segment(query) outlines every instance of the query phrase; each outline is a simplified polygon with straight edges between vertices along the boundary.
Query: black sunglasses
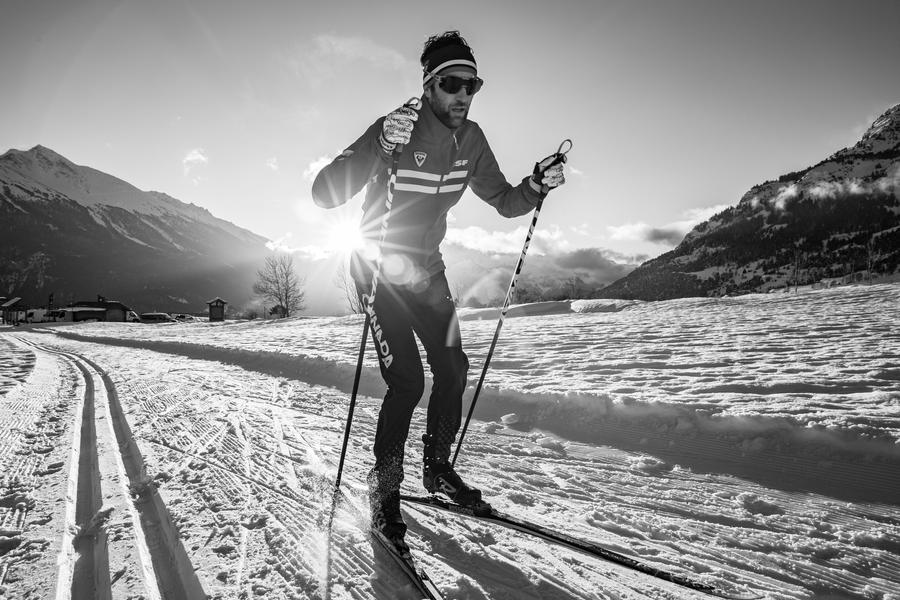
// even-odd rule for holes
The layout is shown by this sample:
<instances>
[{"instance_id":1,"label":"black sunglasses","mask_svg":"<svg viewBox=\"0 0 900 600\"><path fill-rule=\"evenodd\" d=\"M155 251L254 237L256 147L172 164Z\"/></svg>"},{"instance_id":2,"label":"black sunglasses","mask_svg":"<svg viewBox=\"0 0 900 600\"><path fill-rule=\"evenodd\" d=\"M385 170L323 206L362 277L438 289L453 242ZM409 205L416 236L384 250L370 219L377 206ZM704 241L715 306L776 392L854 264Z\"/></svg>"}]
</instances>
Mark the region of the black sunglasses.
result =
<instances>
[{"instance_id":1,"label":"black sunglasses","mask_svg":"<svg viewBox=\"0 0 900 600\"><path fill-rule=\"evenodd\" d=\"M479 77L466 78L455 76L438 76L428 72L432 75L437 84L440 89L449 94L457 94L464 87L468 95L473 95L479 91L485 82Z\"/></svg>"}]
</instances>

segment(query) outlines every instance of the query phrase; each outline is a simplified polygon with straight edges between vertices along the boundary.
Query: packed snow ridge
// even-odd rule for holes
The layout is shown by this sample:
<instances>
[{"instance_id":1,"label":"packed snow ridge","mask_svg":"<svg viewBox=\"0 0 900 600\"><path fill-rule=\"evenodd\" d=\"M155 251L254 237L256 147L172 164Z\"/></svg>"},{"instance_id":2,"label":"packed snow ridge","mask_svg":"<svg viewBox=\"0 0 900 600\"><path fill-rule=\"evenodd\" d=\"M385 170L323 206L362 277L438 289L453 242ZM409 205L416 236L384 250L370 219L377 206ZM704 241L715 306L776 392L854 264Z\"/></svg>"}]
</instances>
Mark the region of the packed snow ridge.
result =
<instances>
[{"instance_id":1,"label":"packed snow ridge","mask_svg":"<svg viewBox=\"0 0 900 600\"><path fill-rule=\"evenodd\" d=\"M900 304L900 286L887 284L787 294L751 295L733 298L691 298L658 303L612 300L548 302L511 308L475 414L486 421L513 414L518 427L546 430L569 439L602 443L596 434L611 422L647 429L647 445L654 436L669 435L685 438L710 435L727 441L742 454L772 449L823 458L845 454L875 460L900 458L900 372L891 353L897 344L894 324ZM354 373L360 316L176 325L153 328L129 324L83 324L55 330L58 335L223 362L258 371L349 391ZM496 309L461 310L463 337L471 361L470 384L474 384L495 327ZM384 391L373 353L369 354L361 387L362 393L378 398ZM734 322L744 325L734 333Z\"/></svg>"}]
</instances>

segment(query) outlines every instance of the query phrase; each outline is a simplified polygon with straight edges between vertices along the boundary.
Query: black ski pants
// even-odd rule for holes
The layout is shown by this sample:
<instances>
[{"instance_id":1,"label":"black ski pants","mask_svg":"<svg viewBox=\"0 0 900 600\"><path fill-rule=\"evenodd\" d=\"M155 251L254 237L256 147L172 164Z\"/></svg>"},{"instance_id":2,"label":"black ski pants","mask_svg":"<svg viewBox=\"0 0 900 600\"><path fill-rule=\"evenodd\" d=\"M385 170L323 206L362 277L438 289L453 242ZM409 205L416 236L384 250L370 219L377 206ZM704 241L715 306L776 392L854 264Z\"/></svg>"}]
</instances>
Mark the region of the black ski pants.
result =
<instances>
[{"instance_id":1,"label":"black ski pants","mask_svg":"<svg viewBox=\"0 0 900 600\"><path fill-rule=\"evenodd\" d=\"M424 393L425 381L423 364L415 337L421 341L433 379L433 384L428 405L426 433L432 437L436 458L448 458L452 444L461 424L462 396L466 386L468 359L462 348L458 319L445 274L441 272L431 277L425 286L419 286L414 290L409 287L379 281L373 309L369 313L372 336L378 353L381 373L387 385L387 391L380 410L374 446L375 469L398 487L401 480L405 445L413 412ZM359 277L354 277L359 295L368 294L371 282Z\"/></svg>"}]
</instances>

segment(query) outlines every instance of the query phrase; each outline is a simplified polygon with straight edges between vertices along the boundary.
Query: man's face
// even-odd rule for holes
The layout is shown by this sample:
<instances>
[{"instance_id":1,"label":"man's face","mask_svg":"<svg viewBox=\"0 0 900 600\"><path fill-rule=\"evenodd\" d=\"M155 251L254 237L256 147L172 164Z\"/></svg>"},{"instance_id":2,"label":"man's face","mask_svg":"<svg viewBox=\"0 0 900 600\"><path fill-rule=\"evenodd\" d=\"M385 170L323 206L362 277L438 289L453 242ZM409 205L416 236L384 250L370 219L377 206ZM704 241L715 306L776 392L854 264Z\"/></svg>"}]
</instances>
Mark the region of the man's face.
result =
<instances>
[{"instance_id":1,"label":"man's face","mask_svg":"<svg viewBox=\"0 0 900 600\"><path fill-rule=\"evenodd\" d=\"M429 101L435 114L442 123L449 128L456 129L460 127L466 119L473 96L468 94L465 87L460 88L456 94L450 94L446 92L435 81L430 83L423 93ZM470 70L460 69L441 74L445 76L455 76L468 79L475 77Z\"/></svg>"}]
</instances>

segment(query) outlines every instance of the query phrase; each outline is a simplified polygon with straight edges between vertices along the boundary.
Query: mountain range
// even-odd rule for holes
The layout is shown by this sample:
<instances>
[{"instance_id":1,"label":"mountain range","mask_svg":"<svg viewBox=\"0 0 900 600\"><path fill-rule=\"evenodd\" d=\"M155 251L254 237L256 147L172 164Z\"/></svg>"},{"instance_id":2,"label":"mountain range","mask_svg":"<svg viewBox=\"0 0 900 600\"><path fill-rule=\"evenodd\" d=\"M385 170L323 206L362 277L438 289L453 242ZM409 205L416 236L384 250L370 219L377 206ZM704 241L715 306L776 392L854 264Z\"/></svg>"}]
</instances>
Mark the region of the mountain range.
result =
<instances>
[{"instance_id":1,"label":"mountain range","mask_svg":"<svg viewBox=\"0 0 900 600\"><path fill-rule=\"evenodd\" d=\"M37 146L27 151L11 150L0 156L0 296L21 296L30 306L44 305L52 293L57 307L78 300L93 300L99 295L123 302L137 310L203 312L207 301L218 296L239 307L250 299L256 274L268 252L267 239L214 216L209 211L158 192L140 190L125 181L86 166L79 166L46 147Z\"/></svg>"},{"instance_id":2,"label":"mountain range","mask_svg":"<svg viewBox=\"0 0 900 600\"><path fill-rule=\"evenodd\" d=\"M898 104L879 117L856 144L806 168L754 186L733 206L694 227L675 249L638 266L616 264L600 251L585 250L554 257L533 256L520 283L520 302L578 296L654 300L693 296L715 296L765 291L786 286L894 275L900 270L900 108ZM270 253L267 239L212 215L209 211L158 192L140 190L121 179L72 162L44 146L25 151L11 150L0 156L0 296L21 296L29 306L45 305L51 293L57 306L101 296L122 301L138 310L200 312L217 295L239 309L250 305L256 273ZM460 300L484 304L502 300L508 280L508 266L493 268L485 256L447 243ZM476 264L478 277L470 282L464 277L466 264Z\"/></svg>"},{"instance_id":3,"label":"mountain range","mask_svg":"<svg viewBox=\"0 0 900 600\"><path fill-rule=\"evenodd\" d=\"M855 145L841 150L812 166L754 186L734 205L693 228L675 249L640 265L637 269L598 292L600 297L649 300L659 300L692 296L716 296L768 291L775 288L823 282L850 281L896 275L900 266L900 103L879 116Z\"/></svg>"}]
</instances>

